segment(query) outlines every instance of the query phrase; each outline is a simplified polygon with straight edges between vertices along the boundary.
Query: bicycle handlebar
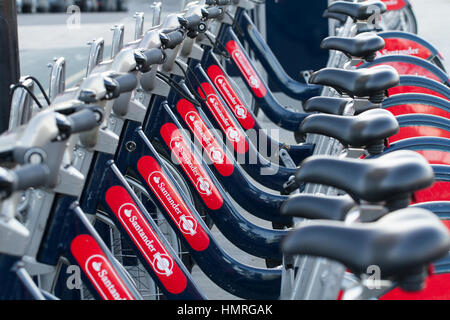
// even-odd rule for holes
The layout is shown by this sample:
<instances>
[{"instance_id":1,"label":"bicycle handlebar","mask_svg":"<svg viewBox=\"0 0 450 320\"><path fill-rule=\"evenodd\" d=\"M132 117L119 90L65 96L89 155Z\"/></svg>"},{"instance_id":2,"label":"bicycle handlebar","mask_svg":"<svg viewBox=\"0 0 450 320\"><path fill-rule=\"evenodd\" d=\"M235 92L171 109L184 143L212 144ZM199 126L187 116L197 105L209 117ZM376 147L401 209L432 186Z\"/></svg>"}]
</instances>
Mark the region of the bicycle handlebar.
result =
<instances>
[{"instance_id":1,"label":"bicycle handlebar","mask_svg":"<svg viewBox=\"0 0 450 320\"><path fill-rule=\"evenodd\" d=\"M216 5L221 6L225 5L229 5L233 2L230 0L206 0L205 3L207 5ZM236 1L235 2L236 4Z\"/></svg>"},{"instance_id":2,"label":"bicycle handlebar","mask_svg":"<svg viewBox=\"0 0 450 320\"><path fill-rule=\"evenodd\" d=\"M182 17L178 17L178 20L181 26L185 29L189 31L196 32L205 32L207 28L205 24L202 20L203 16L201 16L194 14L194 15Z\"/></svg>"},{"instance_id":3,"label":"bicycle handlebar","mask_svg":"<svg viewBox=\"0 0 450 320\"><path fill-rule=\"evenodd\" d=\"M56 115L56 122L60 133L58 139L58 140L62 140L67 138L72 134L74 134L88 131L98 126L102 122L103 118L103 113L101 109L97 107L82 106L77 108L79 110L65 116L64 112Z\"/></svg>"},{"instance_id":4,"label":"bicycle handlebar","mask_svg":"<svg viewBox=\"0 0 450 320\"><path fill-rule=\"evenodd\" d=\"M129 92L135 89L137 85L137 79L135 75L130 73L125 73L127 74L121 74L113 75L112 77L119 85L118 90L119 94L127 92Z\"/></svg>"},{"instance_id":5,"label":"bicycle handlebar","mask_svg":"<svg viewBox=\"0 0 450 320\"><path fill-rule=\"evenodd\" d=\"M203 18L207 20L212 19L218 18L218 17L222 16L224 12L222 7L211 7L209 8L202 8L201 10Z\"/></svg>"},{"instance_id":6,"label":"bicycle handlebar","mask_svg":"<svg viewBox=\"0 0 450 320\"><path fill-rule=\"evenodd\" d=\"M164 48L173 49L178 45L181 44L184 39L184 33L182 30L178 29L176 30L171 32L165 33L161 33L160 36L161 43L163 44Z\"/></svg>"},{"instance_id":7,"label":"bicycle handlebar","mask_svg":"<svg viewBox=\"0 0 450 320\"><path fill-rule=\"evenodd\" d=\"M152 65L159 64L161 64L165 62L166 56L164 52L164 50L157 48L152 48L154 49L144 50L137 50L134 55L137 65L137 70L138 70L142 72L146 72L150 70Z\"/></svg>"},{"instance_id":8,"label":"bicycle handlebar","mask_svg":"<svg viewBox=\"0 0 450 320\"><path fill-rule=\"evenodd\" d=\"M104 85L107 91L105 99L110 100L119 97L123 93L129 92L135 89L137 85L137 79L135 75L131 73L117 73L108 76L104 78Z\"/></svg>"},{"instance_id":9,"label":"bicycle handlebar","mask_svg":"<svg viewBox=\"0 0 450 320\"><path fill-rule=\"evenodd\" d=\"M7 169L0 167L0 199L2 200L8 198L13 192L25 190L31 187L40 187L45 185L50 175L50 171L47 165L41 164L29 164L13 169Z\"/></svg>"},{"instance_id":10,"label":"bicycle handlebar","mask_svg":"<svg viewBox=\"0 0 450 320\"><path fill-rule=\"evenodd\" d=\"M103 118L103 114L100 108L93 107L95 108L85 108L72 114L72 115L67 116L67 119L70 124L70 133L73 134L88 131L98 126L102 122Z\"/></svg>"},{"instance_id":11,"label":"bicycle handlebar","mask_svg":"<svg viewBox=\"0 0 450 320\"><path fill-rule=\"evenodd\" d=\"M25 165L18 168L13 171L15 175L15 182L14 186L13 191L25 190L31 187L40 187L45 185L50 175L50 171L47 165L43 164L28 164L30 165Z\"/></svg>"}]
</instances>

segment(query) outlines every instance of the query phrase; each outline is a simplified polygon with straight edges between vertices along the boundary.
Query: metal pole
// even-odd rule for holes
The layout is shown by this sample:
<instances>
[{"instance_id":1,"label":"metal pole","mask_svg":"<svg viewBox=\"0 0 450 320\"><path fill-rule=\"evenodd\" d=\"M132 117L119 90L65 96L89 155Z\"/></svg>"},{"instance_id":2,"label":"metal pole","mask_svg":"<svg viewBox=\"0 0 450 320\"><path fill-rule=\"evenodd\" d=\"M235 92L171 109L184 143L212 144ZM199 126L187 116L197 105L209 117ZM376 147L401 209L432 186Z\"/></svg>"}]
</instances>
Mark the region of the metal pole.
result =
<instances>
[{"instance_id":1,"label":"metal pole","mask_svg":"<svg viewBox=\"0 0 450 320\"><path fill-rule=\"evenodd\" d=\"M9 89L11 84L16 83L19 79L20 74L19 55L18 45L17 24L17 17L16 0L6 0L4 1L0 1L0 134L8 129L8 125L10 110L10 98Z\"/></svg>"}]
</instances>

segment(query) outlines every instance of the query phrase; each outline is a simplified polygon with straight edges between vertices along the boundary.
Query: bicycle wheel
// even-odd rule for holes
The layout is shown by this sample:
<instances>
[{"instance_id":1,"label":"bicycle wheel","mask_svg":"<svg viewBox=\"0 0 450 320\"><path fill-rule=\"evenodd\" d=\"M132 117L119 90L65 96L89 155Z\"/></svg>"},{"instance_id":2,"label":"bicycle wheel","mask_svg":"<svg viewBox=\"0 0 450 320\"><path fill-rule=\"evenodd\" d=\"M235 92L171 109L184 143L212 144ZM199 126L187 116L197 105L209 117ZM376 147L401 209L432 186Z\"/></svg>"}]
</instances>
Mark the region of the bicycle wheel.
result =
<instances>
[{"instance_id":1,"label":"bicycle wheel","mask_svg":"<svg viewBox=\"0 0 450 320\"><path fill-rule=\"evenodd\" d=\"M147 300L162 300L166 299L163 294L156 285L126 240L114 226L110 227L110 238L111 250L120 263L121 263L130 275L141 295ZM156 206L150 196L142 185L140 181L130 176L126 176L127 181L133 189L136 194L146 207L157 224L159 229L188 270L191 271L194 263L187 250ZM163 158L163 161L171 173L174 177L177 184L188 197L188 200L192 202L194 201L188 187L183 179L170 162Z\"/></svg>"},{"instance_id":2,"label":"bicycle wheel","mask_svg":"<svg viewBox=\"0 0 450 320\"><path fill-rule=\"evenodd\" d=\"M403 31L411 33L417 34L418 30L416 18L411 6L405 6L402 10L397 10L389 11L383 14L383 20L387 30L392 30Z\"/></svg>"}]
</instances>

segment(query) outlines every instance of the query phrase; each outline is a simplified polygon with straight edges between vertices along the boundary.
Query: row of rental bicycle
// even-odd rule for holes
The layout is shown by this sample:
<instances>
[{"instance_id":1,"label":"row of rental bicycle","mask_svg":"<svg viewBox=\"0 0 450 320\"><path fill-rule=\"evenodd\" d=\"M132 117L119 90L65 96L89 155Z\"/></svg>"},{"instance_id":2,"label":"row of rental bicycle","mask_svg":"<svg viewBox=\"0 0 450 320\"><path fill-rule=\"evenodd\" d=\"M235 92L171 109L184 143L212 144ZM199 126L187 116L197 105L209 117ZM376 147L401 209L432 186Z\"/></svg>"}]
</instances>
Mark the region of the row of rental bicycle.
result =
<instances>
[{"instance_id":1,"label":"row of rental bicycle","mask_svg":"<svg viewBox=\"0 0 450 320\"><path fill-rule=\"evenodd\" d=\"M438 50L416 34L411 7L407 1L333 1L324 14L334 25L333 34L322 41L321 48L330 51L328 66L297 80L288 76L252 21L250 12L259 0L208 0L188 3L182 13L170 14L160 22L161 5L155 4L152 28L143 31L143 14L137 21L134 41L123 44L123 25L115 25L111 58L103 59L103 39L92 42L86 76L73 88L64 88L65 58L56 59L52 69L48 96L34 77L28 75L12 87L10 129L0 137L0 198L0 299L94 299L117 300L163 299L208 299L190 272L195 264L219 287L237 297L247 299L450 299L450 223L450 123L450 82ZM266 268L244 265L223 249L224 245L210 232L213 225L240 250L266 261ZM303 106L303 113L281 105L254 64L256 59L277 88ZM296 136L295 145L282 141L275 131L266 129L248 101L247 95L275 126ZM249 214L271 223L272 228L261 227L248 220ZM44 99L38 99L35 91L41 89Z\"/></svg>"}]
</instances>

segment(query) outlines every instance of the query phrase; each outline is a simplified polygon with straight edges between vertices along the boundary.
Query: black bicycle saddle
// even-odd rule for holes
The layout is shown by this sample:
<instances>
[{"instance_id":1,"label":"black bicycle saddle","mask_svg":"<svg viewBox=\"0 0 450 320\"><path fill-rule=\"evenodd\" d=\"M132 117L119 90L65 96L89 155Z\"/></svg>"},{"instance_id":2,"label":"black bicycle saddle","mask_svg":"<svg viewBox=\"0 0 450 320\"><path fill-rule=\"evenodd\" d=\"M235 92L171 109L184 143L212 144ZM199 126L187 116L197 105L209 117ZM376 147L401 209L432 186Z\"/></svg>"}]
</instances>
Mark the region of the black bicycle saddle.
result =
<instances>
[{"instance_id":1,"label":"black bicycle saddle","mask_svg":"<svg viewBox=\"0 0 450 320\"><path fill-rule=\"evenodd\" d=\"M329 5L327 10L331 13L335 13L347 15L355 20L366 20L375 14L379 13L381 14L387 11L387 7L383 2L379 1L366 1L361 3L357 3L344 1L337 1Z\"/></svg>"},{"instance_id":2,"label":"black bicycle saddle","mask_svg":"<svg viewBox=\"0 0 450 320\"><path fill-rule=\"evenodd\" d=\"M380 98L384 99L384 94L386 90L399 84L400 78L398 72L391 66L384 65L371 68L366 68L354 70L348 70L336 68L325 68L315 72L311 76L309 80L310 84L318 84L332 87L341 93L345 93L352 97L368 97L373 102L381 102Z\"/></svg>"},{"instance_id":3,"label":"black bicycle saddle","mask_svg":"<svg viewBox=\"0 0 450 320\"><path fill-rule=\"evenodd\" d=\"M380 148L384 143L385 139L395 134L399 131L399 125L395 117L389 111L382 109L373 109L364 112L356 116L343 116L327 114L315 114L307 116L302 122L299 129L300 134L314 133L335 138L345 145L355 147L368 147L371 153L381 153L384 148Z\"/></svg>"},{"instance_id":4,"label":"black bicycle saddle","mask_svg":"<svg viewBox=\"0 0 450 320\"><path fill-rule=\"evenodd\" d=\"M431 186L434 180L434 173L430 165L425 158L413 151L401 150L386 154L374 159L353 159L328 156L312 156L304 160L294 177L298 183L314 183L331 186L345 191L356 200L365 200L371 202L377 202L386 201L387 205L401 201L402 203L407 199L407 205L413 192Z\"/></svg>"},{"instance_id":5,"label":"black bicycle saddle","mask_svg":"<svg viewBox=\"0 0 450 320\"><path fill-rule=\"evenodd\" d=\"M379 267L383 279L395 276L405 277L416 272L433 261L446 255L450 248L450 239L448 230L432 212L419 208L406 208L388 214L375 222L367 223L356 223L349 225L336 221L313 221L300 227L289 234L282 243L282 251L287 254L312 255L332 259L340 262L350 269L353 273L359 275L367 272L369 266L375 265Z\"/></svg>"},{"instance_id":6,"label":"black bicycle saddle","mask_svg":"<svg viewBox=\"0 0 450 320\"><path fill-rule=\"evenodd\" d=\"M339 37L333 36L325 38L321 43L321 48L324 49L341 51L348 56L353 57L364 59L368 61L373 61L376 52L380 50L385 47L385 42L383 38L374 33L369 32L365 32L357 35L358 36L347 38L349 37Z\"/></svg>"},{"instance_id":7,"label":"black bicycle saddle","mask_svg":"<svg viewBox=\"0 0 450 320\"><path fill-rule=\"evenodd\" d=\"M346 21L348 17L347 15L337 13L333 12L329 12L327 8L323 13L322 17L332 19L338 20L341 24L344 24Z\"/></svg>"},{"instance_id":8,"label":"black bicycle saddle","mask_svg":"<svg viewBox=\"0 0 450 320\"><path fill-rule=\"evenodd\" d=\"M303 104L304 111L309 112L319 112L329 114L342 115L349 103L350 103L354 100L350 98L334 97L321 96L317 96L309 99Z\"/></svg>"},{"instance_id":9,"label":"black bicycle saddle","mask_svg":"<svg viewBox=\"0 0 450 320\"><path fill-rule=\"evenodd\" d=\"M282 215L308 219L317 219L330 220L343 221L348 213L356 204L352 198L346 195L342 196L321 195L303 194L296 194L296 195L289 197L282 205L280 209L280 214Z\"/></svg>"}]
</instances>

